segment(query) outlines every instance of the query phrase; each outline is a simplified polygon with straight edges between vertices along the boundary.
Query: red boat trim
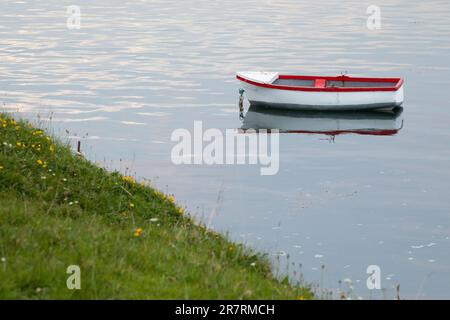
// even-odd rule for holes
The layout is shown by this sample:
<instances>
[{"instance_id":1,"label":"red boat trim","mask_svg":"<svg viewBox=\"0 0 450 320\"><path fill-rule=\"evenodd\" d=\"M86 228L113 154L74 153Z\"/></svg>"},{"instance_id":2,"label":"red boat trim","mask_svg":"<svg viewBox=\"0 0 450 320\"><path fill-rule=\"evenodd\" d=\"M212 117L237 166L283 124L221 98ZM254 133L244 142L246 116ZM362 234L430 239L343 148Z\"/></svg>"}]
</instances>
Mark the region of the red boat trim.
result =
<instances>
[{"instance_id":1,"label":"red boat trim","mask_svg":"<svg viewBox=\"0 0 450 320\"><path fill-rule=\"evenodd\" d=\"M308 134L319 134L333 136L345 134L371 135L380 136L390 136L394 135L398 133L399 129L389 129L385 130L350 130L328 131L317 131L295 130L279 130L278 133L287 133ZM248 129L239 128L238 131L241 133L246 133ZM266 129L268 134L272 133L272 129ZM257 128L256 133L260 132Z\"/></svg>"},{"instance_id":2,"label":"red boat trim","mask_svg":"<svg viewBox=\"0 0 450 320\"><path fill-rule=\"evenodd\" d=\"M284 131L284 133L290 133L311 134L321 134L335 136L335 135L348 134L370 135L383 136L389 136L394 135L398 133L398 130L394 129L390 130L381 130L377 131L365 130L352 130L330 131L326 131L322 132L318 131L312 131L292 130Z\"/></svg>"},{"instance_id":3,"label":"red boat trim","mask_svg":"<svg viewBox=\"0 0 450 320\"><path fill-rule=\"evenodd\" d=\"M312 87L290 86L263 83L251 80L238 75L235 77L241 81L260 87L272 89L296 91L328 92L360 92L383 91L396 91L400 89L403 84L403 79L399 78L369 78L340 76L335 77L327 76L309 76L287 75L280 75L279 79L309 80L317 80L321 79L325 80L363 82L372 82L375 84L381 82L392 82L396 86L388 87L324 87L320 86Z\"/></svg>"}]
</instances>

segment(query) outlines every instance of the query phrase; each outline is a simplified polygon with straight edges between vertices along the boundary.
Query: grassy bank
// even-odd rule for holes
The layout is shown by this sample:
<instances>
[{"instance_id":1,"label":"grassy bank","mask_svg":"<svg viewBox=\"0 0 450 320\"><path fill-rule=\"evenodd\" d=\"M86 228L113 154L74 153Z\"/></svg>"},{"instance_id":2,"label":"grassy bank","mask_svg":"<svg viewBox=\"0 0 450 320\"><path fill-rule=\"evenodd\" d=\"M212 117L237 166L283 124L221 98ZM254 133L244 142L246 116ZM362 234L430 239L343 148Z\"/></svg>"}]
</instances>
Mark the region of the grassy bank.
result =
<instances>
[{"instance_id":1,"label":"grassy bank","mask_svg":"<svg viewBox=\"0 0 450 320\"><path fill-rule=\"evenodd\" d=\"M285 299L308 298L312 296L308 289L296 287L275 280L271 274L270 265L266 258L242 246L231 242L223 236L194 223L187 212L177 205L174 197L160 192L116 172L109 172L74 154L69 147L29 124L0 114L0 298L88 298L192 298L255 299L264 298ZM69 290L65 282L69 276L66 272L68 265L79 265L81 272L81 290Z\"/></svg>"}]
</instances>

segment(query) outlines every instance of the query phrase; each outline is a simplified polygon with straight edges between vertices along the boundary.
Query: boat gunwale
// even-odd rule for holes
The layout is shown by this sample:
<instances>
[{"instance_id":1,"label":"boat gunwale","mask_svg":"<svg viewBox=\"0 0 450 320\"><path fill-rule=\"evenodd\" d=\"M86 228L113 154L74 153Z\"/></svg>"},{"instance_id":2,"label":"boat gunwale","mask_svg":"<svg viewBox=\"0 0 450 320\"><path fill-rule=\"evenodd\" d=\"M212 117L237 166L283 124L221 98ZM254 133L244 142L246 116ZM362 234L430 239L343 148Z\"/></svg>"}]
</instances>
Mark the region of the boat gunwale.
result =
<instances>
[{"instance_id":1,"label":"boat gunwale","mask_svg":"<svg viewBox=\"0 0 450 320\"><path fill-rule=\"evenodd\" d=\"M295 86L291 86L260 82L249 79L237 73L236 78L239 80L253 85L270 89L297 91L326 92L362 92L385 91L398 91L403 85L403 78L379 78L357 77L352 77L344 75L338 76L315 76L293 75L279 75L277 79L306 80L312 80L323 79L327 81L333 80L336 81L370 82L376 83L391 82L396 86L388 87L317 87Z\"/></svg>"}]
</instances>

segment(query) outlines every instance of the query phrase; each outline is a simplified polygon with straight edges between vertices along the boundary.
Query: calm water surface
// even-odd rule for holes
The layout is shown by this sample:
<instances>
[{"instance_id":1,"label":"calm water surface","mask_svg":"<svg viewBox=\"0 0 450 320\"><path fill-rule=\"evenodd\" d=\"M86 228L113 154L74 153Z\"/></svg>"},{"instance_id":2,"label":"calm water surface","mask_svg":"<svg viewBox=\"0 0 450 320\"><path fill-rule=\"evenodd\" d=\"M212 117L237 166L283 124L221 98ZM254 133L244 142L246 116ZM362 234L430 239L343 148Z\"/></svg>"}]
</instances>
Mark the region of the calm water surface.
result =
<instances>
[{"instance_id":1,"label":"calm water surface","mask_svg":"<svg viewBox=\"0 0 450 320\"><path fill-rule=\"evenodd\" d=\"M231 237L267 252L277 261L276 254L289 255L289 263L301 264L306 279L329 288L339 288L339 281L348 278L354 282L357 294L365 297L394 298L393 287L400 283L401 298L450 298L450 128L450 66L450 1L378 1L381 11L382 30L368 30L366 9L374 1L296 1L292 0L248 1L77 1L82 13L81 30L68 30L66 9L73 1L2 1L0 5L0 101L6 109L19 111L23 116L34 119L38 113L44 118L53 113L52 126L60 136L82 137L84 150L90 159L104 161L110 167L130 171L171 193L201 219L211 219L213 229L230 232ZM238 87L233 74L239 70L271 70L289 73L336 75L346 71L351 75L404 77L406 82L402 130L393 136L339 135L333 141L324 135L284 134L280 137L280 172L273 176L260 176L258 166L174 166L170 159L172 131L177 128L192 129L194 120L202 120L205 128L237 128L241 126L237 109ZM370 265L380 265L383 289L370 293L366 286L366 268Z\"/></svg>"}]
</instances>

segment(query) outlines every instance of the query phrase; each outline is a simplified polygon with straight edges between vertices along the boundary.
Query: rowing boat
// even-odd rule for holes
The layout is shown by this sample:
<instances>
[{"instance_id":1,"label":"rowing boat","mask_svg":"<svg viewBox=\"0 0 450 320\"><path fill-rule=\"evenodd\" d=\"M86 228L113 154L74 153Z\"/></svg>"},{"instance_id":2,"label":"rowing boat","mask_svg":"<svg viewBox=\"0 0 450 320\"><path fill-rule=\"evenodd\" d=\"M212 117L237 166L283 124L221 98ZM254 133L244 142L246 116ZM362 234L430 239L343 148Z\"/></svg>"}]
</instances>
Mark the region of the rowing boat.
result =
<instances>
[{"instance_id":1,"label":"rowing boat","mask_svg":"<svg viewBox=\"0 0 450 320\"><path fill-rule=\"evenodd\" d=\"M345 75L334 76L281 75L276 72L239 72L236 77L240 81L245 96L251 105L255 105L274 108L306 110L318 110L325 111L390 109L401 106L403 102L403 78L379 78L353 77Z\"/></svg>"}]
</instances>

